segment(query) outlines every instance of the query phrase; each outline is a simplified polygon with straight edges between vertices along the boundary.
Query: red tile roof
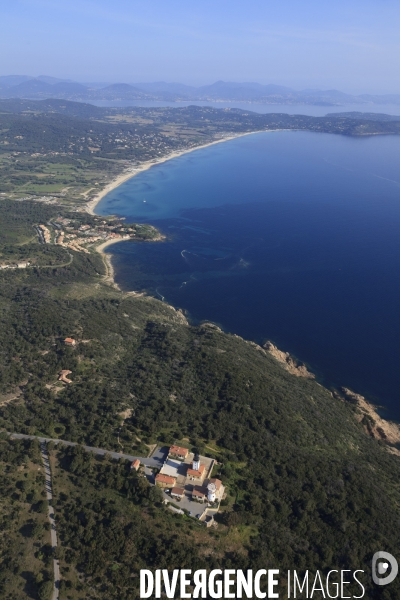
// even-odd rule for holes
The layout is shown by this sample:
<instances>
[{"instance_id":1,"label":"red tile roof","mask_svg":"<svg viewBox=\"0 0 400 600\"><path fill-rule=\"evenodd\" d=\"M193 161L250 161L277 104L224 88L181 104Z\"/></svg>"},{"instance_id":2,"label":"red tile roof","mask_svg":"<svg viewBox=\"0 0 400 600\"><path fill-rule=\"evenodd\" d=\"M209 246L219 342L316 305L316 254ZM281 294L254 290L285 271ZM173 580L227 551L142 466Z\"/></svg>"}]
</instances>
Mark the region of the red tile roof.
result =
<instances>
[{"instance_id":1,"label":"red tile roof","mask_svg":"<svg viewBox=\"0 0 400 600\"><path fill-rule=\"evenodd\" d=\"M173 446L170 447L169 452L169 453L186 457L187 456L189 452L187 448L185 448L173 445Z\"/></svg>"},{"instance_id":2,"label":"red tile roof","mask_svg":"<svg viewBox=\"0 0 400 600\"><path fill-rule=\"evenodd\" d=\"M131 464L131 468L133 468L137 470L140 466L140 461L139 459L135 459Z\"/></svg>"},{"instance_id":3,"label":"red tile roof","mask_svg":"<svg viewBox=\"0 0 400 600\"><path fill-rule=\"evenodd\" d=\"M205 466L204 464L200 464L199 470L195 470L189 467L187 470L187 476L195 477L196 478L200 478L203 476L205 468Z\"/></svg>"},{"instance_id":4,"label":"red tile roof","mask_svg":"<svg viewBox=\"0 0 400 600\"><path fill-rule=\"evenodd\" d=\"M171 490L171 495L176 495L183 496L184 494L184 489L176 487L173 487Z\"/></svg>"},{"instance_id":5,"label":"red tile roof","mask_svg":"<svg viewBox=\"0 0 400 600\"><path fill-rule=\"evenodd\" d=\"M176 483L176 479L177 478L166 475L159 473L158 473L155 478L156 482L164 483L168 485L173 485Z\"/></svg>"}]
</instances>

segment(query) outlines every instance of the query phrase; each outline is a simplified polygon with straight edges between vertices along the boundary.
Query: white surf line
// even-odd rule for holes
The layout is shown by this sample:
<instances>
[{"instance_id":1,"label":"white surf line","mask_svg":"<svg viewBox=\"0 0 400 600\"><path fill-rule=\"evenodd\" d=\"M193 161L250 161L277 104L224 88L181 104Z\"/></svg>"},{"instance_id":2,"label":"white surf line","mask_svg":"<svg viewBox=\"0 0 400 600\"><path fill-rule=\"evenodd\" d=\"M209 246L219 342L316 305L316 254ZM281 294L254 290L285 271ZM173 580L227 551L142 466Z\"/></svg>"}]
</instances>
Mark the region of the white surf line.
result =
<instances>
[{"instance_id":1,"label":"white surf line","mask_svg":"<svg viewBox=\"0 0 400 600\"><path fill-rule=\"evenodd\" d=\"M366 174L392 183L393 183L397 186L400 186L400 182L391 179L377 174L372 173L368 173ZM338 168L352 172L356 172L355 170L345 166L334 163L325 158L323 158L324 162Z\"/></svg>"},{"instance_id":2,"label":"white surf line","mask_svg":"<svg viewBox=\"0 0 400 600\"><path fill-rule=\"evenodd\" d=\"M389 182L393 183L398 186L400 186L400 182L393 180L390 179L376 174L372 174L373 177L379 178Z\"/></svg>"},{"instance_id":3,"label":"white surf line","mask_svg":"<svg viewBox=\"0 0 400 600\"><path fill-rule=\"evenodd\" d=\"M54 516L54 510L52 506L52 499L51 472L49 458L45 442L41 442L41 452L45 473L45 481L46 493L48 504L48 516L50 524L51 545L53 554L57 545L57 539L56 526ZM56 558L53 558L54 580L54 585L52 597L52 600L58 600L59 596L60 579L59 562Z\"/></svg>"}]
</instances>

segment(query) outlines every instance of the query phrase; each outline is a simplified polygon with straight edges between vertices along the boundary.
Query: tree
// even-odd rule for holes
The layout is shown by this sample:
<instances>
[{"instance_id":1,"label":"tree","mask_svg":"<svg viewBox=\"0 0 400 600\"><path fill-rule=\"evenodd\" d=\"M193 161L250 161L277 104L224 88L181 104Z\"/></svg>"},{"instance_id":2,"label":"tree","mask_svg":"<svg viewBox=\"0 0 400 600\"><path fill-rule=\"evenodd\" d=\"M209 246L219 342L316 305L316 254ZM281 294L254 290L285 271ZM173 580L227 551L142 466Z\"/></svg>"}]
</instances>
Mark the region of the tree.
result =
<instances>
[{"instance_id":1,"label":"tree","mask_svg":"<svg viewBox=\"0 0 400 600\"><path fill-rule=\"evenodd\" d=\"M53 590L53 582L49 580L48 580L41 583L38 588L38 595L40 600L48 600L51 598Z\"/></svg>"},{"instance_id":2,"label":"tree","mask_svg":"<svg viewBox=\"0 0 400 600\"><path fill-rule=\"evenodd\" d=\"M48 504L47 500L43 500L37 503L36 508L37 512L44 514L47 512L48 508Z\"/></svg>"},{"instance_id":3,"label":"tree","mask_svg":"<svg viewBox=\"0 0 400 600\"><path fill-rule=\"evenodd\" d=\"M156 486L151 486L149 490L148 495L149 500L155 503L156 503L162 502L163 498L163 495L161 489Z\"/></svg>"},{"instance_id":4,"label":"tree","mask_svg":"<svg viewBox=\"0 0 400 600\"><path fill-rule=\"evenodd\" d=\"M32 537L36 539L40 538L42 537L44 532L44 528L42 524L38 523L36 523L32 529Z\"/></svg>"}]
</instances>

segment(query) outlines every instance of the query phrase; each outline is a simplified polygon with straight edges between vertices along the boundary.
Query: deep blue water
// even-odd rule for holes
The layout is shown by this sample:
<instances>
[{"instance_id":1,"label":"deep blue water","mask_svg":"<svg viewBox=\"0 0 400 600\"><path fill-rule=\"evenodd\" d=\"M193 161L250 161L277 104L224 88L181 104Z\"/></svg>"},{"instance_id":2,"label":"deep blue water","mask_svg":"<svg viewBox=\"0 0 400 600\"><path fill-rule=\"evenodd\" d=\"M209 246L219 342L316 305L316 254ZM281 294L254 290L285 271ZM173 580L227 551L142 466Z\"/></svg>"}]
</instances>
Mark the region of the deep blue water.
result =
<instances>
[{"instance_id":1,"label":"deep blue water","mask_svg":"<svg viewBox=\"0 0 400 600\"><path fill-rule=\"evenodd\" d=\"M244 137L191 153L143 172L106 196L96 210L100 214L114 213L134 220L153 223L168 236L168 242L143 244L124 242L111 246L117 281L125 289L145 290L187 311L194 320L208 319L221 324L223 328L259 342L270 339L308 364L325 384L345 385L387 407L389 416L400 420L400 137L388 136L357 138L305 132L269 132Z\"/></svg>"}]
</instances>

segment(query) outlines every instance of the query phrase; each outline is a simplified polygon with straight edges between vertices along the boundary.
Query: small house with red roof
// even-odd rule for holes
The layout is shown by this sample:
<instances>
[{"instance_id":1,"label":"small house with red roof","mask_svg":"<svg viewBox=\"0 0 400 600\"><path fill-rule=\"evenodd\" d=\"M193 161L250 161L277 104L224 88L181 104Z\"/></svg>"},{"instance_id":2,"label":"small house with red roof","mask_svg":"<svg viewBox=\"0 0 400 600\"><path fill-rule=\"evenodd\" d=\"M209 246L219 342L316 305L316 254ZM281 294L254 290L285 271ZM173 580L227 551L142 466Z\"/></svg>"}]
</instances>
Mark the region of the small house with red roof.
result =
<instances>
[{"instance_id":1,"label":"small house with red roof","mask_svg":"<svg viewBox=\"0 0 400 600\"><path fill-rule=\"evenodd\" d=\"M174 445L169 448L169 456L176 458L180 460L185 460L189 454L189 450L186 448Z\"/></svg>"},{"instance_id":2,"label":"small house with red roof","mask_svg":"<svg viewBox=\"0 0 400 600\"><path fill-rule=\"evenodd\" d=\"M159 473L158 473L155 478L155 483L158 487L165 488L170 487L174 487L176 483L176 479L177 478Z\"/></svg>"}]
</instances>

